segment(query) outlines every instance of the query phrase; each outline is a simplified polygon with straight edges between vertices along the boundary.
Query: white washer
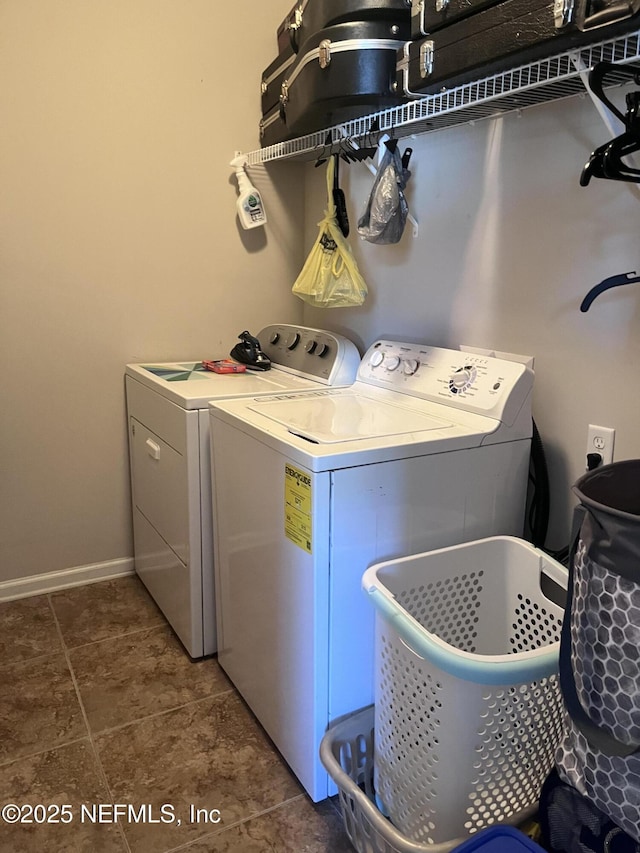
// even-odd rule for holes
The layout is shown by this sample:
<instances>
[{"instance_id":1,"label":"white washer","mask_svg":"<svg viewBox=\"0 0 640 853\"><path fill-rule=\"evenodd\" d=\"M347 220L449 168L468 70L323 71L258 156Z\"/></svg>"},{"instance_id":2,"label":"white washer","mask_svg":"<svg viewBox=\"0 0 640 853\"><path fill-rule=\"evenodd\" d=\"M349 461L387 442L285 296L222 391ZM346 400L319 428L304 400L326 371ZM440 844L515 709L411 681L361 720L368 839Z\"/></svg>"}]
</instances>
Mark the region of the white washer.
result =
<instances>
[{"instance_id":1,"label":"white washer","mask_svg":"<svg viewBox=\"0 0 640 853\"><path fill-rule=\"evenodd\" d=\"M311 797L317 802L335 791L317 756L321 738L332 721L373 702L374 612L361 591L361 576L371 563L497 534L522 535L530 450L533 372L521 364L449 350L380 340L367 351L352 387L211 404L212 469L216 494L224 497L215 506L218 659Z\"/></svg>"},{"instance_id":2,"label":"white washer","mask_svg":"<svg viewBox=\"0 0 640 853\"><path fill-rule=\"evenodd\" d=\"M133 514L135 569L193 659L216 652L209 434L208 400L259 395L353 383L361 359L355 345L345 337L325 331L282 324L268 326L257 335L263 350L272 360L272 370L262 372L249 371L239 374L216 374L203 368L201 362L126 365L126 380Z\"/></svg>"}]
</instances>

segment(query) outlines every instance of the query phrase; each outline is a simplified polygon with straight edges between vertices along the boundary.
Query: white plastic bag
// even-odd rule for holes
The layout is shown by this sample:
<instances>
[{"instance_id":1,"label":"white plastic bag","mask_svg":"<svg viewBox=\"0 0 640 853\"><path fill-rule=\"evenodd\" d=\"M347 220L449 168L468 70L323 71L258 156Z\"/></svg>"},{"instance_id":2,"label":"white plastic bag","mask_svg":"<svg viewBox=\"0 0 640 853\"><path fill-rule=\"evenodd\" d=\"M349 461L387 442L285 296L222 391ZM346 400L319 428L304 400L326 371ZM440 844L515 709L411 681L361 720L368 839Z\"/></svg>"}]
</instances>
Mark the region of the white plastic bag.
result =
<instances>
[{"instance_id":1,"label":"white plastic bag","mask_svg":"<svg viewBox=\"0 0 640 853\"><path fill-rule=\"evenodd\" d=\"M327 207L324 218L319 224L320 228L318 236L292 289L293 293L313 306L329 308L356 306L362 305L368 292L367 286L358 268L350 248L341 231L336 218L336 209L333 197L333 191L335 168L334 158L330 157L328 162L327 171Z\"/></svg>"}]
</instances>

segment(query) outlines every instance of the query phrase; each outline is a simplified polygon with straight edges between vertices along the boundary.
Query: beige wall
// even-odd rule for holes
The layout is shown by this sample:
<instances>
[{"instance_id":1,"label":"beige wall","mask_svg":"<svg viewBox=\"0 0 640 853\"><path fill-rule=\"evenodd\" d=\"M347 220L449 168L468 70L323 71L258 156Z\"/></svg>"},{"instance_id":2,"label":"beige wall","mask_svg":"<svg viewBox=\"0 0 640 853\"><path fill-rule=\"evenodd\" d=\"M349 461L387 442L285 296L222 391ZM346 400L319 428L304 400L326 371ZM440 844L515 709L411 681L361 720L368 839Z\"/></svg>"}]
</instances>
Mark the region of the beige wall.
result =
<instances>
[{"instance_id":1,"label":"beige wall","mask_svg":"<svg viewBox=\"0 0 640 853\"><path fill-rule=\"evenodd\" d=\"M453 346L463 343L536 356L534 415L545 443L552 487L552 524L549 545L560 548L568 538L569 513L574 501L569 487L584 469L587 424L592 423L616 428L616 460L640 456L640 399L636 367L640 362L640 283L600 295L586 315L579 311L580 302L590 288L609 275L640 269L638 235L640 227L640 193L634 185L594 179L586 189L579 186L579 174L592 149L608 139L605 127L589 100L579 98L533 108L520 114L439 132L400 143L413 146L412 177L408 190L411 209L420 223L419 237L414 240L407 230L398 246L376 246L361 242L354 230L373 179L365 167L356 164L343 168L354 234L350 240L371 291L364 307L327 312L305 308L305 321L348 331L366 347L379 335ZM307 171L307 247L311 244L324 203L322 177L311 166Z\"/></svg>"},{"instance_id":2,"label":"beige wall","mask_svg":"<svg viewBox=\"0 0 640 853\"><path fill-rule=\"evenodd\" d=\"M0 116L0 365L3 404L0 437L0 581L131 556L132 550L122 367L129 361L196 358L226 355L238 332L274 321L300 320L302 305L289 291L301 260L298 235L302 214L300 183L290 180L298 166L281 164L251 171L255 182L267 195L268 229L242 233L235 219L236 186L228 165L234 151L258 148L259 74L275 54L275 28L290 6L289 0L263 0L247 5L197 0L5 0L0 5Z\"/></svg>"},{"instance_id":3,"label":"beige wall","mask_svg":"<svg viewBox=\"0 0 640 853\"><path fill-rule=\"evenodd\" d=\"M274 56L274 30L292 0L260 0L238 17L238 5L199 0L7 0L0 4L0 115L0 346L3 404L0 432L0 581L132 555L122 368L127 361L185 358L225 353L235 332L274 320L300 320L304 309L289 289L314 238L324 204L322 171L289 162L251 171L266 198L270 222L265 232L241 232L234 218L235 186L227 165L235 149L257 148L258 75ZM536 355L535 417L545 441L553 490L552 547L565 544L572 502L570 485L583 469L587 422L616 427L616 459L640 455L639 400L635 370L640 358L640 284L601 296L586 316L577 310L583 294L603 277L638 268L639 193L629 185L595 180L581 189L577 178L589 152L606 138L606 130L588 100L575 99L411 140L414 151L409 201L421 225L418 240L406 234L398 247L378 247L350 239L372 292L362 309L304 312L306 323L342 330L364 346L381 335L455 346L461 342ZM362 165L342 168L354 227L373 179ZM301 244L300 225L306 218L306 240Z\"/></svg>"}]
</instances>

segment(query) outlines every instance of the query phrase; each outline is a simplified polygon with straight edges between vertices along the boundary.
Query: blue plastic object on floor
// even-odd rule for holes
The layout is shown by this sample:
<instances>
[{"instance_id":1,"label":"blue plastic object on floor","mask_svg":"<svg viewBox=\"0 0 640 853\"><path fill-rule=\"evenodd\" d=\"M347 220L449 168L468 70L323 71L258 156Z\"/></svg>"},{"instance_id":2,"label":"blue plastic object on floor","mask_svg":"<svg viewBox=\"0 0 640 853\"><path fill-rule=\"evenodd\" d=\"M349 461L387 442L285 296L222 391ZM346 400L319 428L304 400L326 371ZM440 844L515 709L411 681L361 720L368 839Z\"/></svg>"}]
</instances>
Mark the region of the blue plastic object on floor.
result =
<instances>
[{"instance_id":1,"label":"blue plastic object on floor","mask_svg":"<svg viewBox=\"0 0 640 853\"><path fill-rule=\"evenodd\" d=\"M544 849L519 830L507 825L496 825L473 835L470 839L454 849L453 853L545 853Z\"/></svg>"}]
</instances>

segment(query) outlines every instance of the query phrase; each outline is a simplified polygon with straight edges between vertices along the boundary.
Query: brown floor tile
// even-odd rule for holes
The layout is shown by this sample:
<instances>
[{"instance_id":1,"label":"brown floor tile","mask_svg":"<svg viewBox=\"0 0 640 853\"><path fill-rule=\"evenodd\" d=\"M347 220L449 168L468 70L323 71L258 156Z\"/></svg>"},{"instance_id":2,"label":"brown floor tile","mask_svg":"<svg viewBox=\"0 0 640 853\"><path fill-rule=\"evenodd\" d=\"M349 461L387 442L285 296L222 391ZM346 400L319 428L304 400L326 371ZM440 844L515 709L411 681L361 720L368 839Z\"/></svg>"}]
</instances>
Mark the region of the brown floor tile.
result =
<instances>
[{"instance_id":1,"label":"brown floor tile","mask_svg":"<svg viewBox=\"0 0 640 853\"><path fill-rule=\"evenodd\" d=\"M40 850L49 853L124 853L126 848L118 828L113 824L93 824L86 819L83 823L80 804L109 803L108 793L103 786L89 741L84 740L67 746L16 761L0 767L0 803L7 803L51 806L46 814L50 818L57 818L61 822L44 824L0 823L0 853L33 853ZM55 806L70 805L70 810L56 812ZM65 822L69 813L72 817L71 822Z\"/></svg>"},{"instance_id":2,"label":"brown floor tile","mask_svg":"<svg viewBox=\"0 0 640 853\"><path fill-rule=\"evenodd\" d=\"M166 623L162 614L140 580L134 575L62 591L51 594L51 602L59 622L65 644L71 648Z\"/></svg>"},{"instance_id":3,"label":"brown floor tile","mask_svg":"<svg viewBox=\"0 0 640 853\"><path fill-rule=\"evenodd\" d=\"M133 853L157 853L197 839L210 832L211 826L189 822L189 807L219 809L221 814L220 829L295 797L301 790L296 780L277 754L261 728L234 693L226 693L98 736L96 745L112 792L117 802L134 803L171 804L181 824L127 825L124 830Z\"/></svg>"},{"instance_id":4,"label":"brown floor tile","mask_svg":"<svg viewBox=\"0 0 640 853\"><path fill-rule=\"evenodd\" d=\"M35 597L0 603L0 667L14 662L50 654L63 648L47 595L35 596Z\"/></svg>"},{"instance_id":5,"label":"brown floor tile","mask_svg":"<svg viewBox=\"0 0 640 853\"><path fill-rule=\"evenodd\" d=\"M127 636L108 640L74 649L69 654L91 730L94 733L183 705L231 689L230 683L215 659L192 662L171 630L163 625Z\"/></svg>"},{"instance_id":6,"label":"brown floor tile","mask_svg":"<svg viewBox=\"0 0 640 853\"><path fill-rule=\"evenodd\" d=\"M18 663L3 669L0 685L0 764L23 756L55 747L86 736L87 732L69 669L64 655L60 654L32 661Z\"/></svg>"},{"instance_id":7,"label":"brown floor tile","mask_svg":"<svg viewBox=\"0 0 640 853\"><path fill-rule=\"evenodd\" d=\"M313 804L305 795L281 806L266 814L214 835L208 837L185 849L185 853L275 853L353 853L353 849L345 833L341 819L333 807L328 802Z\"/></svg>"}]
</instances>

